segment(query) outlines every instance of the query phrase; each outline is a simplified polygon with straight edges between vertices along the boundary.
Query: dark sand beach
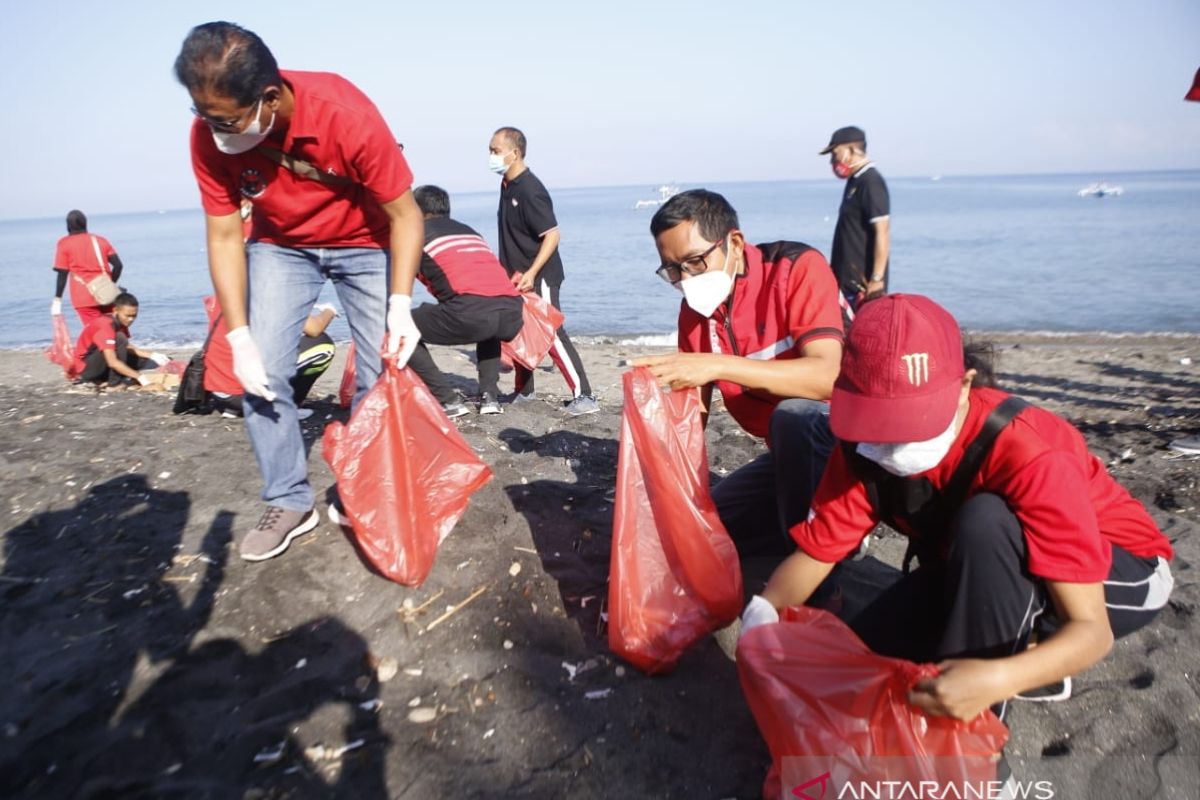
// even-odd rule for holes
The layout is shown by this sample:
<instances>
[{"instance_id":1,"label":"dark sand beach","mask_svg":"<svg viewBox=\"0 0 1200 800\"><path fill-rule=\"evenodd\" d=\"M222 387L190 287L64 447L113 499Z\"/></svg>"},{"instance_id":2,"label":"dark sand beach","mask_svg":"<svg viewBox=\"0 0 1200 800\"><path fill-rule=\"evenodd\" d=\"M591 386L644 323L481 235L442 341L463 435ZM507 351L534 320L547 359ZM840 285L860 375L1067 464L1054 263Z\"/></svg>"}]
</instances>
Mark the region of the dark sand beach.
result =
<instances>
[{"instance_id":1,"label":"dark sand beach","mask_svg":"<svg viewBox=\"0 0 1200 800\"><path fill-rule=\"evenodd\" d=\"M179 798L757 797L768 765L767 751L742 698L735 668L712 639L695 646L671 675L649 678L609 656L603 621L621 402L619 358L656 350L603 344L580 347L604 411L575 420L560 412L559 397L492 417L464 416L459 430L495 472L446 541L424 586L409 589L371 573L341 530L326 522L271 562L252 564L237 558L236 541L261 513L258 475L239 419L170 415L170 397L141 392L90 394L71 389L41 353L0 351L0 513L4 516L0 586L0 796L25 798ZM1065 416L1081 428L1095 453L1150 511L1176 547L1174 596L1154 625L1117 643L1109 659L1076 678L1074 698L1058 704L1018 704L1010 715L1010 761L1055 756L1084 770L1058 797L1197 797L1200 792L1200 584L1200 459L1169 452L1171 439L1200 431L1200 364L1200 337L1080 337L997 337L1003 386ZM304 423L313 485L322 497L332 478L319 452L322 425L346 415L334 405L342 356L313 391L315 415ZM708 432L710 463L717 477L749 460L762 446L718 412ZM885 534L874 544L863 568L883 571L898 564L902 543ZM435 358L470 387L473 368L464 351L436 347ZM746 564L746 591L760 589L765 565ZM565 392L559 376L539 376L541 392ZM447 609L473 597L461 610L429 629Z\"/></svg>"}]
</instances>

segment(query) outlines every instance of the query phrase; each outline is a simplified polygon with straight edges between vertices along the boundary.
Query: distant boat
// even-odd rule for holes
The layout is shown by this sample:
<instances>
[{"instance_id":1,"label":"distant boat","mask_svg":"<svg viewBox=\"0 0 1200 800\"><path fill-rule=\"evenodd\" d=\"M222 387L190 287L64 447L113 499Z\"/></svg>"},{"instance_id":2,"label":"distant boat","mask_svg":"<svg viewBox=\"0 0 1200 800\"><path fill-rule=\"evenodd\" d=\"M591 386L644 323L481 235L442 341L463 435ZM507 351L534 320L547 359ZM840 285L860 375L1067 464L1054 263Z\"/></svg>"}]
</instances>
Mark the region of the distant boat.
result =
<instances>
[{"instance_id":1,"label":"distant boat","mask_svg":"<svg viewBox=\"0 0 1200 800\"><path fill-rule=\"evenodd\" d=\"M1110 185L1103 181L1098 181L1081 189L1076 193L1081 197L1093 197L1102 198L1108 196L1118 196L1124 193L1123 187Z\"/></svg>"},{"instance_id":2,"label":"distant boat","mask_svg":"<svg viewBox=\"0 0 1200 800\"><path fill-rule=\"evenodd\" d=\"M639 209L658 206L663 204L679 193L679 186L672 184L665 184L658 187L656 191L660 194L658 199L650 199L638 200L635 204L634 209Z\"/></svg>"}]
</instances>

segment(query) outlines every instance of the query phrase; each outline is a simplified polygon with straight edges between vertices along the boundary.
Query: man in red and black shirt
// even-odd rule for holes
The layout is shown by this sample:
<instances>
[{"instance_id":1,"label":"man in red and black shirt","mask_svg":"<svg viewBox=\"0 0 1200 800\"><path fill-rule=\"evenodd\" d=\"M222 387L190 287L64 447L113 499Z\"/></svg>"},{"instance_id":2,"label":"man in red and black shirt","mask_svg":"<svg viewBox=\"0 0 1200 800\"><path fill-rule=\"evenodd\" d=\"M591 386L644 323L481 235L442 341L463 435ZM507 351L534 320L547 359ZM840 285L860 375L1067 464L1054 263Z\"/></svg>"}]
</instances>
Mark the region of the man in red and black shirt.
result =
<instances>
[{"instance_id":1,"label":"man in red and black shirt","mask_svg":"<svg viewBox=\"0 0 1200 800\"><path fill-rule=\"evenodd\" d=\"M73 372L80 382L84 382L116 386L126 383L148 384L148 380L140 374L140 367L153 363L160 366L167 363L167 357L161 353L145 351L131 344L129 328L138 316L139 306L137 298L130 293L121 293L114 300L111 312L93 318L84 328L75 345Z\"/></svg>"},{"instance_id":2,"label":"man in red and black shirt","mask_svg":"<svg viewBox=\"0 0 1200 800\"><path fill-rule=\"evenodd\" d=\"M502 341L511 341L523 326L523 301L501 265L484 240L473 228L450 218L449 195L438 186L420 186L413 192L425 220L425 243L418 277L439 302L418 306L412 313L422 339L409 362L413 370L422 378L449 416L456 417L468 412L426 348L426 343L445 345L476 344L478 377L481 396L479 410L480 414L496 414L502 412L498 403L498 379Z\"/></svg>"},{"instance_id":3,"label":"man in red and black shirt","mask_svg":"<svg viewBox=\"0 0 1200 800\"><path fill-rule=\"evenodd\" d=\"M805 244L783 241L755 246L745 241L735 211L722 195L699 189L678 194L657 211L650 225L662 262L658 274L684 294L678 321L679 354L638 359L635 364L649 366L662 384L672 389L701 388L703 408L710 408L713 387L719 388L728 411L748 433L767 439L768 452L720 481L711 492L723 523L743 554L783 554L793 549L786 531L805 516L832 446L827 405L841 358L843 329L838 290L830 267L819 252Z\"/></svg>"},{"instance_id":4,"label":"man in red and black shirt","mask_svg":"<svg viewBox=\"0 0 1200 800\"><path fill-rule=\"evenodd\" d=\"M88 233L86 216L80 210L71 210L66 217L67 236L61 238L57 243L53 268L57 273L55 296L52 302L51 314L61 314L61 299L69 280L71 289L71 301L84 327L97 318L111 314L113 305L100 305L86 285L95 278L104 275L109 277L114 283L119 280L123 267L121 260L108 240L103 236Z\"/></svg>"},{"instance_id":5,"label":"man in red and black shirt","mask_svg":"<svg viewBox=\"0 0 1200 800\"><path fill-rule=\"evenodd\" d=\"M196 26L186 38L175 64L176 76L190 93L196 118L191 129L192 162L206 216L208 264L229 332L235 375L243 387L246 426L265 484L262 496L268 507L257 525L243 538L240 548L243 559L258 561L280 554L296 536L311 530L320 521L306 468L307 454L290 385L302 328L326 280L332 280L356 345L357 398L362 396L381 373L380 348L403 367L420 338L411 314L411 291L420 256L423 220L411 194L412 175L393 134L372 101L348 80L331 73L281 71L269 49L255 33L224 21ZM250 243L244 243L240 204L244 197L254 202Z\"/></svg>"}]
</instances>

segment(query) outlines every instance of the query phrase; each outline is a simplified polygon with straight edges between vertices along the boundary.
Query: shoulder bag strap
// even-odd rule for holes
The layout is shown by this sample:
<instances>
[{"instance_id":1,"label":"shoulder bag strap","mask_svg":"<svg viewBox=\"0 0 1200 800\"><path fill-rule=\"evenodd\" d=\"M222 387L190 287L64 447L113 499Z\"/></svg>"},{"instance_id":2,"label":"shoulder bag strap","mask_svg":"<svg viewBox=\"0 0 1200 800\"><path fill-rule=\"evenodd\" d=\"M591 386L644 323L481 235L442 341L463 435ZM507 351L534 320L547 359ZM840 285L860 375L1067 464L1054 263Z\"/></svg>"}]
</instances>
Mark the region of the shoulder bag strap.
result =
<instances>
[{"instance_id":1,"label":"shoulder bag strap","mask_svg":"<svg viewBox=\"0 0 1200 800\"><path fill-rule=\"evenodd\" d=\"M217 327L223 317L223 312L222 310L214 320L210 327L208 334L200 351L201 357L205 354Z\"/></svg>"},{"instance_id":2,"label":"shoulder bag strap","mask_svg":"<svg viewBox=\"0 0 1200 800\"><path fill-rule=\"evenodd\" d=\"M265 146L258 146L257 151L274 162L300 176L332 186L343 186L353 185L358 182L345 176L333 175L322 171L310 163L287 154L276 148Z\"/></svg>"}]
</instances>

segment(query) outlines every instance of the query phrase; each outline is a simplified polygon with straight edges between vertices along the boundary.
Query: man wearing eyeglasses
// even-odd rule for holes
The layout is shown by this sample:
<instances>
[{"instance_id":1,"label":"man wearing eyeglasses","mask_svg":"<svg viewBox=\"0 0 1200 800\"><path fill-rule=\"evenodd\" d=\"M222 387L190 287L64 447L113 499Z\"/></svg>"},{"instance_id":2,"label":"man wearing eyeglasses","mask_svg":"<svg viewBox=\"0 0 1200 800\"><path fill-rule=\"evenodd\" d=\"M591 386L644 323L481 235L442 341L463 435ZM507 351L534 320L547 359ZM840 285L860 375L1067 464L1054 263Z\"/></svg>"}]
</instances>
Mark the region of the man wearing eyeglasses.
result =
<instances>
[{"instance_id":1,"label":"man wearing eyeglasses","mask_svg":"<svg viewBox=\"0 0 1200 800\"><path fill-rule=\"evenodd\" d=\"M357 401L381 373L380 349L402 368L421 338L411 317L411 293L423 242L423 221L411 192L412 175L393 134L372 102L349 81L330 73L280 71L271 52L256 34L225 21L199 25L187 35L175 64L175 74L191 95L195 117L191 132L192 161L205 212L210 273L228 327L235 374L244 391L245 426L264 480L265 514L239 545L242 558L256 562L282 553L294 538L314 528L320 522L307 472L307 455L290 386L301 329L327 278L333 280L356 346ZM245 246L239 208L243 197L254 201L252 233Z\"/></svg>"},{"instance_id":2,"label":"man wearing eyeglasses","mask_svg":"<svg viewBox=\"0 0 1200 800\"><path fill-rule=\"evenodd\" d=\"M719 194L698 188L676 195L656 212L650 226L662 263L657 273L684 295L678 319L678 354L640 358L633 363L649 367L663 387L678 390L700 388L706 422L714 387L719 388L727 410L746 431L767 441L768 452L721 480L711 492L721 518L742 555L785 555L795 548L786 531L805 518L834 440L828 426L828 401L839 370L843 333L838 287L828 263L817 250L797 242L780 241L756 246L745 241L735 209Z\"/></svg>"}]
</instances>

